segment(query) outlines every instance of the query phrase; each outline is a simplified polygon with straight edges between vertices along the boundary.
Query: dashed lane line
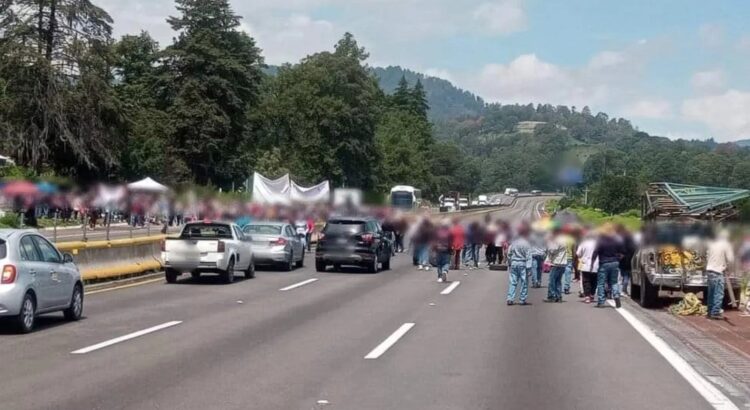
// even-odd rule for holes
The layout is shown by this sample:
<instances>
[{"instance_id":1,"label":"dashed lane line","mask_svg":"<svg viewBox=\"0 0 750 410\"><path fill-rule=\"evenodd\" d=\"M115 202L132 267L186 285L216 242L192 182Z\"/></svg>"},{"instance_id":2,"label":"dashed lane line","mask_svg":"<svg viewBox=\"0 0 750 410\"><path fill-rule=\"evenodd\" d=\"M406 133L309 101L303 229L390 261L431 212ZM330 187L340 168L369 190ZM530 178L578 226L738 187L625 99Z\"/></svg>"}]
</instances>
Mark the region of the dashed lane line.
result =
<instances>
[{"instance_id":1,"label":"dashed lane line","mask_svg":"<svg viewBox=\"0 0 750 410\"><path fill-rule=\"evenodd\" d=\"M316 278L312 278L298 283L293 284L289 286L279 289L281 291L287 291L292 290L305 285L318 281L318 279Z\"/></svg>"},{"instance_id":2,"label":"dashed lane line","mask_svg":"<svg viewBox=\"0 0 750 410\"><path fill-rule=\"evenodd\" d=\"M441 292L441 295L448 295L459 286L461 282L460 281L456 281L452 283Z\"/></svg>"},{"instance_id":3,"label":"dashed lane line","mask_svg":"<svg viewBox=\"0 0 750 410\"><path fill-rule=\"evenodd\" d=\"M135 332L112 339L71 352L71 354L85 354L111 346L129 340L162 330L181 324L183 321L172 321Z\"/></svg>"},{"instance_id":4,"label":"dashed lane line","mask_svg":"<svg viewBox=\"0 0 750 410\"><path fill-rule=\"evenodd\" d=\"M377 359L381 356L387 351L401 338L410 330L415 326L415 323L405 323L374 349L363 358L366 359Z\"/></svg>"}]
</instances>

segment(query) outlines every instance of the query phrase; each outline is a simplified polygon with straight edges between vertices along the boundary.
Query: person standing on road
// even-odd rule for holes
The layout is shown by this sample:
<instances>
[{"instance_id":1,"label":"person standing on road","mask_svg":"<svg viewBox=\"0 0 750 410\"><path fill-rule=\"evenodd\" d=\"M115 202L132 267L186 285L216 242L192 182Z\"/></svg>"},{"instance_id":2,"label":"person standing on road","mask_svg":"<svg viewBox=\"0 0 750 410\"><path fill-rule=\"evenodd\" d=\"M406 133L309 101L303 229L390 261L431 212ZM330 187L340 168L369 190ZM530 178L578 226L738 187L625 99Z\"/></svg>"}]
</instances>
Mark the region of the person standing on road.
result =
<instances>
[{"instance_id":1,"label":"person standing on road","mask_svg":"<svg viewBox=\"0 0 750 410\"><path fill-rule=\"evenodd\" d=\"M577 249L577 255L581 272L584 298L584 302L588 304L592 303L594 297L596 292L597 279L599 266L598 260L592 260L594 252L596 248L597 240L594 232L588 232Z\"/></svg>"},{"instance_id":2,"label":"person standing on road","mask_svg":"<svg viewBox=\"0 0 750 410\"><path fill-rule=\"evenodd\" d=\"M314 231L315 225L314 218L310 215L309 215L306 221L307 225L307 231L305 240L306 242L307 247L307 251L310 252L311 250L312 235Z\"/></svg>"},{"instance_id":3,"label":"person standing on road","mask_svg":"<svg viewBox=\"0 0 750 410\"><path fill-rule=\"evenodd\" d=\"M539 229L532 229L529 239L532 249L532 274L531 278L532 288L541 288L542 284L543 268L546 253L546 249L544 237L544 233Z\"/></svg>"},{"instance_id":4,"label":"person standing on road","mask_svg":"<svg viewBox=\"0 0 750 410\"><path fill-rule=\"evenodd\" d=\"M575 239L572 234L573 230L572 226L569 225L564 228L562 236L566 247L567 262L565 268L563 279L563 290L564 294L570 294L571 289L574 265Z\"/></svg>"},{"instance_id":5,"label":"person standing on road","mask_svg":"<svg viewBox=\"0 0 750 410\"><path fill-rule=\"evenodd\" d=\"M498 225L491 221L490 221L485 231L484 238L484 242L486 246L485 255L488 267L497 263L497 248L495 244L495 237L497 236L499 229Z\"/></svg>"},{"instance_id":6,"label":"person standing on road","mask_svg":"<svg viewBox=\"0 0 750 410\"><path fill-rule=\"evenodd\" d=\"M437 282L446 282L450 264L453 241L451 223L449 219L445 218L441 222L440 226L435 233L435 239L433 249L436 254L436 261L438 278Z\"/></svg>"},{"instance_id":7,"label":"person standing on road","mask_svg":"<svg viewBox=\"0 0 750 410\"><path fill-rule=\"evenodd\" d=\"M415 250L418 256L418 270L424 270L428 271L430 267L430 263L429 259L430 253L430 248L429 246L433 229L429 218L424 218L418 228L414 238Z\"/></svg>"},{"instance_id":8,"label":"person standing on road","mask_svg":"<svg viewBox=\"0 0 750 410\"><path fill-rule=\"evenodd\" d=\"M461 224L459 218L455 218L451 229L452 239L452 244L451 248L452 252L451 265L451 269L457 270L460 269L461 263L461 254L463 249L465 245L465 235L464 228Z\"/></svg>"},{"instance_id":9,"label":"person standing on road","mask_svg":"<svg viewBox=\"0 0 750 410\"><path fill-rule=\"evenodd\" d=\"M520 305L531 305L527 302L528 290L528 277L530 276L533 261L532 252L532 248L528 240L529 232L529 227L524 224L518 228L518 232L509 246L507 258L508 258L509 286L507 297L507 305L514 305L519 287L520 289Z\"/></svg>"},{"instance_id":10,"label":"person standing on road","mask_svg":"<svg viewBox=\"0 0 750 410\"><path fill-rule=\"evenodd\" d=\"M479 269L479 257L481 249L483 245L484 233L484 229L478 222L474 222L471 231L472 231L471 238L471 261L473 265L473 269Z\"/></svg>"},{"instance_id":11,"label":"person standing on road","mask_svg":"<svg viewBox=\"0 0 750 410\"><path fill-rule=\"evenodd\" d=\"M707 318L715 320L723 320L722 310L724 294L725 275L730 268L734 263L734 252L730 240L730 234L728 230L722 229L717 236L717 239L710 242L707 249L707 264L706 268L708 276L708 285L706 302L708 309ZM729 291L734 291L730 288Z\"/></svg>"},{"instance_id":12,"label":"person standing on road","mask_svg":"<svg viewBox=\"0 0 750 410\"><path fill-rule=\"evenodd\" d=\"M560 228L556 227L553 231L553 237L547 247L547 256L550 262L551 267L549 277L547 298L543 302L550 303L562 303L562 279L568 263L567 244Z\"/></svg>"},{"instance_id":13,"label":"person standing on road","mask_svg":"<svg viewBox=\"0 0 750 410\"><path fill-rule=\"evenodd\" d=\"M632 268L632 260L636 251L635 244L632 234L620 223L617 227L617 232L623 243L624 249L624 253L623 257L620 261L619 265L621 280L621 294L625 296L629 296L628 286L630 281Z\"/></svg>"},{"instance_id":14,"label":"person standing on road","mask_svg":"<svg viewBox=\"0 0 750 410\"><path fill-rule=\"evenodd\" d=\"M625 252L623 244L621 240L617 235L614 227L610 223L603 225L600 229L601 231L588 269L592 272L594 262L598 259L599 265L597 279L597 308L604 307L606 299L605 285L608 285L617 308L621 307L620 295L618 283L619 269L619 263Z\"/></svg>"}]
</instances>

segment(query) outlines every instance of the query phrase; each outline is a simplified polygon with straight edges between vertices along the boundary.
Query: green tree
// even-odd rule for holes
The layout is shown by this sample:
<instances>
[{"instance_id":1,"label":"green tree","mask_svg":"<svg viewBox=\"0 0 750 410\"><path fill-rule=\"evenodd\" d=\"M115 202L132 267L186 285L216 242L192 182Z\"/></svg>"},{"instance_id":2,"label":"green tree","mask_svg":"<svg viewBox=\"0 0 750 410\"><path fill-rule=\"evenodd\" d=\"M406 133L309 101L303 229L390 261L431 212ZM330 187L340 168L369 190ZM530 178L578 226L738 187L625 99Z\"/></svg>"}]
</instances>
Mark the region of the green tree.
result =
<instances>
[{"instance_id":1,"label":"green tree","mask_svg":"<svg viewBox=\"0 0 750 410\"><path fill-rule=\"evenodd\" d=\"M416 115L410 111L390 109L383 114L376 129L375 138L380 159L379 166L379 185L382 191L386 192L392 186L402 184L415 186L425 190L424 194L428 196L431 176L430 163L424 159L433 144L430 125L425 118Z\"/></svg>"},{"instance_id":2,"label":"green tree","mask_svg":"<svg viewBox=\"0 0 750 410\"><path fill-rule=\"evenodd\" d=\"M119 156L122 119L120 107L111 86L109 46L111 42L111 18L105 11L86 0L5 0L0 5L0 78L5 83L0 124L0 137L6 149L10 150L20 165L28 166L38 171L51 167L60 174L77 176L82 179L106 176L116 166Z\"/></svg>"},{"instance_id":3,"label":"green tree","mask_svg":"<svg viewBox=\"0 0 750 410\"><path fill-rule=\"evenodd\" d=\"M175 0L180 16L168 18L168 22L179 34L174 43L163 52L164 63L169 77L169 90L166 110L173 123L169 143L176 157L191 173L198 183L228 187L234 181L241 181L246 177L248 170L248 147L253 140L246 113L258 103L263 61L254 40L242 31L238 30L240 17L234 14L227 0Z\"/></svg>"},{"instance_id":4,"label":"green tree","mask_svg":"<svg viewBox=\"0 0 750 410\"><path fill-rule=\"evenodd\" d=\"M342 185L367 189L373 187L379 159L374 136L382 102L384 97L364 63L367 57L365 50L358 45L351 34L347 33L337 44L334 52L323 52L309 56L298 64L281 67L276 77L270 80L260 112L257 116L263 136L260 148L266 150L278 146L287 160L292 174L304 181L311 182L328 179L336 186Z\"/></svg>"},{"instance_id":5,"label":"green tree","mask_svg":"<svg viewBox=\"0 0 750 410\"><path fill-rule=\"evenodd\" d=\"M596 207L601 209L611 214L621 213L638 207L639 199L639 193L638 184L635 178L627 176L609 175L605 175L599 183L595 184L592 190L592 204Z\"/></svg>"},{"instance_id":6,"label":"green tree","mask_svg":"<svg viewBox=\"0 0 750 410\"><path fill-rule=\"evenodd\" d=\"M430 108L427 97L426 92L422 83L420 79L418 79L411 93L411 98L412 110L420 116L426 119L428 112Z\"/></svg>"}]
</instances>

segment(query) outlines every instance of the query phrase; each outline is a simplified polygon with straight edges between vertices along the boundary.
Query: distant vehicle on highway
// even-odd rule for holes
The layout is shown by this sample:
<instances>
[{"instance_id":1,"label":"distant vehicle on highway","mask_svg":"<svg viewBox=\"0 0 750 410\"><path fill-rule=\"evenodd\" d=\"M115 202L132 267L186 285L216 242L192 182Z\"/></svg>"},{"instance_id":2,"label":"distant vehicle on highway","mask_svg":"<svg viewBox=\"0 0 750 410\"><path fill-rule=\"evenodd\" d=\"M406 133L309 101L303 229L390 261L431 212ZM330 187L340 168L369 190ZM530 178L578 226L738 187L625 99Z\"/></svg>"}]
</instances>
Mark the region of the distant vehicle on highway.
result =
<instances>
[{"instance_id":1,"label":"distant vehicle on highway","mask_svg":"<svg viewBox=\"0 0 750 410\"><path fill-rule=\"evenodd\" d=\"M444 207L447 213L448 212L452 212L456 211L456 204L455 199L451 198L445 198L442 203L442 207Z\"/></svg>"},{"instance_id":2,"label":"distant vehicle on highway","mask_svg":"<svg viewBox=\"0 0 750 410\"><path fill-rule=\"evenodd\" d=\"M178 238L166 238L162 246L162 258L164 262L166 281L170 283L175 283L178 277L185 272L189 272L193 278L197 278L203 273L218 273L225 283L233 283L236 271L243 271L246 278L254 278L255 272L254 257L252 247L252 237L244 234L236 224L227 222L219 222L205 221L189 223L184 226Z\"/></svg>"},{"instance_id":3,"label":"distant vehicle on highway","mask_svg":"<svg viewBox=\"0 0 750 410\"><path fill-rule=\"evenodd\" d=\"M75 321L80 319L83 311L83 286L81 275L70 254L62 253L49 241L34 231L24 230L0 230L0 264L2 271L0 278L0 317L11 317L20 332L27 333L33 330L37 315L47 313L62 311L67 320Z\"/></svg>"},{"instance_id":4,"label":"distant vehicle on highway","mask_svg":"<svg viewBox=\"0 0 750 410\"><path fill-rule=\"evenodd\" d=\"M459 210L461 210L469 207L469 199L466 197L460 197L458 202L458 206Z\"/></svg>"},{"instance_id":5,"label":"distant vehicle on highway","mask_svg":"<svg viewBox=\"0 0 750 410\"><path fill-rule=\"evenodd\" d=\"M330 264L337 270L342 266L349 265L365 267L372 273L377 273L382 264L382 269L386 270L390 269L393 244L386 237L379 222L375 219L363 217L342 217L330 219L322 231L316 249L316 270L320 272L325 271Z\"/></svg>"},{"instance_id":6,"label":"distant vehicle on highway","mask_svg":"<svg viewBox=\"0 0 750 410\"><path fill-rule=\"evenodd\" d=\"M512 188L506 188L505 193L505 195L514 196L515 196L519 193L518 189Z\"/></svg>"},{"instance_id":7,"label":"distant vehicle on highway","mask_svg":"<svg viewBox=\"0 0 750 410\"><path fill-rule=\"evenodd\" d=\"M247 225L243 228L243 234L250 237L252 240L253 260L256 266L261 265L274 265L279 266L286 271L290 271L297 267L302 267L304 263L305 249L293 226L287 223L277 222L254 222Z\"/></svg>"},{"instance_id":8,"label":"distant vehicle on highway","mask_svg":"<svg viewBox=\"0 0 750 410\"><path fill-rule=\"evenodd\" d=\"M537 196L541 195L542 193L542 191L540 190L532 190L531 193L532 195Z\"/></svg>"},{"instance_id":9,"label":"distant vehicle on highway","mask_svg":"<svg viewBox=\"0 0 750 410\"><path fill-rule=\"evenodd\" d=\"M489 204L488 197L487 195L479 195L477 199L478 205L483 206L484 206Z\"/></svg>"},{"instance_id":10,"label":"distant vehicle on highway","mask_svg":"<svg viewBox=\"0 0 750 410\"><path fill-rule=\"evenodd\" d=\"M421 190L411 186L400 185L392 188L390 194L389 202L392 207L403 209L418 209L422 201Z\"/></svg>"},{"instance_id":11,"label":"distant vehicle on highway","mask_svg":"<svg viewBox=\"0 0 750 410\"><path fill-rule=\"evenodd\" d=\"M471 202L471 206L478 206L480 204L478 200L472 200Z\"/></svg>"}]
</instances>

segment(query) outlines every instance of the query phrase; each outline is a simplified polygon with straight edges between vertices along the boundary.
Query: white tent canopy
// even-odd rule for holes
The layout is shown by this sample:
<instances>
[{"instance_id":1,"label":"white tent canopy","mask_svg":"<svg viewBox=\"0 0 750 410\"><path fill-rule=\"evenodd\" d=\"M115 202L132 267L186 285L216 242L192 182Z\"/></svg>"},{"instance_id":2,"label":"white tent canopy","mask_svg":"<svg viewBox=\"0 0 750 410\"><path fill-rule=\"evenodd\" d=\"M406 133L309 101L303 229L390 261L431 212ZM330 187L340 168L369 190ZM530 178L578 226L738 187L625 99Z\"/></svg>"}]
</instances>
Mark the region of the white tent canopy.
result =
<instances>
[{"instance_id":1,"label":"white tent canopy","mask_svg":"<svg viewBox=\"0 0 750 410\"><path fill-rule=\"evenodd\" d=\"M131 191L143 192L160 193L165 193L169 191L169 188L157 182L151 178L148 177L142 180L128 184L128 189Z\"/></svg>"}]
</instances>

